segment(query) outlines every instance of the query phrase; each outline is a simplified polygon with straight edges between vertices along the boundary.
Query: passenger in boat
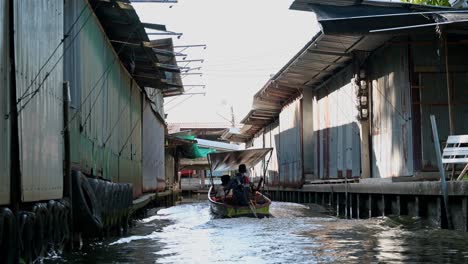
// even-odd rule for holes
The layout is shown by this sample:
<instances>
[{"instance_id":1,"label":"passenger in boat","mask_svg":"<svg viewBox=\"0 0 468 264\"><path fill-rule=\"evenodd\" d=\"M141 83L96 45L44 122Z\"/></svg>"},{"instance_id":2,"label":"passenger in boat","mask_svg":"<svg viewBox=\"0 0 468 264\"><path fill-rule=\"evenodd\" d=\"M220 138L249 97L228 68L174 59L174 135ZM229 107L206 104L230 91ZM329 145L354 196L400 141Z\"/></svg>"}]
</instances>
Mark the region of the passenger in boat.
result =
<instances>
[{"instance_id":1,"label":"passenger in boat","mask_svg":"<svg viewBox=\"0 0 468 264\"><path fill-rule=\"evenodd\" d=\"M239 167L237 175L236 173L237 188L234 189L234 196L235 196L237 200L239 205L248 205L250 200L250 181L247 175L247 169L245 164L240 164Z\"/></svg>"},{"instance_id":2,"label":"passenger in boat","mask_svg":"<svg viewBox=\"0 0 468 264\"><path fill-rule=\"evenodd\" d=\"M216 191L216 197L219 198L225 198L226 194L226 187L229 183L230 179L230 176L228 175L225 175L221 176L221 185L217 186Z\"/></svg>"}]
</instances>

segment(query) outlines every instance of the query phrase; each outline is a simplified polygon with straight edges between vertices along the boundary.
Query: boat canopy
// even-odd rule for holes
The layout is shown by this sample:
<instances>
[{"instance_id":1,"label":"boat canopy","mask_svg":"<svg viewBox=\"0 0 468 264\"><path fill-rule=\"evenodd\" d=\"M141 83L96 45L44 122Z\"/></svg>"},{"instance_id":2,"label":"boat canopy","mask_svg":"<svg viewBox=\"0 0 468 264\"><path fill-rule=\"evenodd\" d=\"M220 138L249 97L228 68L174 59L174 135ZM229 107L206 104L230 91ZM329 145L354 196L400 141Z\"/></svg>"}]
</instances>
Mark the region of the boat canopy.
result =
<instances>
[{"instance_id":1,"label":"boat canopy","mask_svg":"<svg viewBox=\"0 0 468 264\"><path fill-rule=\"evenodd\" d=\"M259 149L250 149L234 151L229 151L213 153L208 153L208 158L212 171L224 171L237 170L240 164L245 164L247 168L252 168L264 158L268 153L272 151L272 148L263 148Z\"/></svg>"}]
</instances>

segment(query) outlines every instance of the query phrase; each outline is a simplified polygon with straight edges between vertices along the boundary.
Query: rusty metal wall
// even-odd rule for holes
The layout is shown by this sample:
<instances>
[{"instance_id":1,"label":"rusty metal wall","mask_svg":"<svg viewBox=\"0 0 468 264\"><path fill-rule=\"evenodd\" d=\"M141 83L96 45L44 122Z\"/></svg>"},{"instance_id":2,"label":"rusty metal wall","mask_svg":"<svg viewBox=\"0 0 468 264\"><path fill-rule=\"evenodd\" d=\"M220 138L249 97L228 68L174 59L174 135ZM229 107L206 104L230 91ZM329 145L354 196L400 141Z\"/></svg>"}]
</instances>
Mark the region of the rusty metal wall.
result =
<instances>
[{"instance_id":1,"label":"rusty metal wall","mask_svg":"<svg viewBox=\"0 0 468 264\"><path fill-rule=\"evenodd\" d=\"M265 147L264 140L264 132L260 132L253 140L253 146L250 148L263 148ZM254 178L261 177L261 176L263 173L263 163L260 163L253 167L252 169L251 167L250 176L250 177Z\"/></svg>"},{"instance_id":2,"label":"rusty metal wall","mask_svg":"<svg viewBox=\"0 0 468 264\"><path fill-rule=\"evenodd\" d=\"M392 46L381 50L372 57L369 69L371 70L370 75L372 82L372 120L371 124L372 144L371 158L372 162L372 177L379 178L383 178L401 176L409 176L413 175L413 150L411 112L411 99L408 60L408 51L406 47L402 46Z\"/></svg>"},{"instance_id":3,"label":"rusty metal wall","mask_svg":"<svg viewBox=\"0 0 468 264\"><path fill-rule=\"evenodd\" d=\"M279 132L279 120L277 120L266 127L264 137L265 144L265 148L273 148L271 155L271 159L269 155L265 158L265 162L268 162L268 165L266 175L266 184L271 185L279 185L279 168L278 164L279 148L279 142L278 138ZM268 161L269 158L269 163Z\"/></svg>"},{"instance_id":4,"label":"rusty metal wall","mask_svg":"<svg viewBox=\"0 0 468 264\"><path fill-rule=\"evenodd\" d=\"M9 47L9 22L8 1L0 1L0 88L0 116L3 117L8 114L10 105L9 104L10 76ZM10 124L10 119L0 118L0 146L2 146L0 153L0 205L4 205L10 203Z\"/></svg>"},{"instance_id":5,"label":"rusty metal wall","mask_svg":"<svg viewBox=\"0 0 468 264\"><path fill-rule=\"evenodd\" d=\"M165 133L164 125L161 122L156 116L151 107L147 106L151 104L148 100L144 100L143 122L142 126L143 130L142 146L143 150L142 164L143 184L143 192L154 191L163 191L165 188L165 167L164 163L165 157L164 149L165 141L164 137Z\"/></svg>"},{"instance_id":6,"label":"rusty metal wall","mask_svg":"<svg viewBox=\"0 0 468 264\"><path fill-rule=\"evenodd\" d=\"M328 179L348 177L359 177L361 166L360 141L360 124L356 117L358 113L355 103L355 96L351 80L353 73L352 67L348 66L347 68L335 76L326 86L321 88L316 95L313 103L314 119L314 126L317 154L315 164L314 174L319 176L320 179Z\"/></svg>"},{"instance_id":7,"label":"rusty metal wall","mask_svg":"<svg viewBox=\"0 0 468 264\"><path fill-rule=\"evenodd\" d=\"M39 1L14 1L15 54L16 72L17 98L21 99L18 105L19 111L20 162L21 166L22 201L26 202L62 198L63 190L63 141L61 132L63 128L62 94L63 76L63 62L60 57L63 52L62 40L64 35L63 1L37 0ZM50 55L54 54L49 62L47 62ZM55 48L57 51L54 55Z\"/></svg>"},{"instance_id":8,"label":"rusty metal wall","mask_svg":"<svg viewBox=\"0 0 468 264\"><path fill-rule=\"evenodd\" d=\"M280 128L280 132L276 138L274 139L279 141L279 180L279 184L285 186L298 186L302 184L303 177L302 170L302 143L301 139L302 137L301 124L302 126L301 117L301 99L297 99L290 104L284 107L279 116Z\"/></svg>"},{"instance_id":9,"label":"rusty metal wall","mask_svg":"<svg viewBox=\"0 0 468 264\"><path fill-rule=\"evenodd\" d=\"M76 24L70 32L70 37L65 41L65 45L70 47L65 56L65 80L70 81L71 97L70 118L73 119L70 125L71 135L71 151L72 167L86 172L101 175L105 178L117 182L133 183L134 197L141 195L142 191L142 175L141 171L142 155L141 141L142 105L142 97L141 90L121 63L117 55L94 13L85 0L65 0L65 27L67 31L78 17Z\"/></svg>"}]
</instances>

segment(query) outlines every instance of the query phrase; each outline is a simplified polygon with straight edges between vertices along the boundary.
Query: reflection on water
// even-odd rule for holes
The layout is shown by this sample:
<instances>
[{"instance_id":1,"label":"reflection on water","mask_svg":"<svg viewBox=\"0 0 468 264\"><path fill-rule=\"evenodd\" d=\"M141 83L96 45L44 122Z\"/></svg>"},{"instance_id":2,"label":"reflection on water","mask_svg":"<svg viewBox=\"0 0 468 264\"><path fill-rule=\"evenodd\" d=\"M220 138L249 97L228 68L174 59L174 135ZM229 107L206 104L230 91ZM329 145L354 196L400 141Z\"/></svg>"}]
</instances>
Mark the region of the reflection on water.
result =
<instances>
[{"instance_id":1,"label":"reflection on water","mask_svg":"<svg viewBox=\"0 0 468 264\"><path fill-rule=\"evenodd\" d=\"M81 251L55 258L46 259L44 263L62 263L66 262L85 263L325 263L406 263L424 262L453 263L468 262L468 235L461 232L438 230L416 219L394 219L388 218L365 220L344 220L326 216L319 206L308 206L290 203L273 203L270 211L274 217L259 219L250 218L220 219L214 218L210 212L208 203L185 204L161 210L147 218L139 221L128 237L112 239L87 246Z\"/></svg>"}]
</instances>

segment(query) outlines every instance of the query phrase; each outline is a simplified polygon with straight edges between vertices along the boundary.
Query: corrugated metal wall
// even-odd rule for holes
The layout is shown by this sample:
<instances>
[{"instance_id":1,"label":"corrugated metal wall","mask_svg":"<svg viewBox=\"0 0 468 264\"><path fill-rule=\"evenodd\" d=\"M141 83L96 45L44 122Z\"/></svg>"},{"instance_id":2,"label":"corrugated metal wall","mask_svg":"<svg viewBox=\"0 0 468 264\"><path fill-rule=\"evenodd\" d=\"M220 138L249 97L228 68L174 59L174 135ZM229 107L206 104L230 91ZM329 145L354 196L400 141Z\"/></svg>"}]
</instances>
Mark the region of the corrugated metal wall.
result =
<instances>
[{"instance_id":1,"label":"corrugated metal wall","mask_svg":"<svg viewBox=\"0 0 468 264\"><path fill-rule=\"evenodd\" d=\"M250 148L264 148L264 133L263 131L259 133L258 133L257 137L255 137L253 141L253 146ZM250 177L254 178L259 177L263 174L263 163L260 163L253 167L252 169Z\"/></svg>"},{"instance_id":2,"label":"corrugated metal wall","mask_svg":"<svg viewBox=\"0 0 468 264\"><path fill-rule=\"evenodd\" d=\"M162 90L151 88L146 87L145 89L148 96L151 101L153 102L152 107L155 112L159 113L159 115L163 118L165 117L164 104L164 98L162 92Z\"/></svg>"},{"instance_id":3,"label":"corrugated metal wall","mask_svg":"<svg viewBox=\"0 0 468 264\"><path fill-rule=\"evenodd\" d=\"M18 98L33 91L38 91L21 100L19 106L20 158L22 177L22 201L33 201L62 198L63 186L63 142L61 132L63 128L62 98L63 72L63 62L60 58L64 48L60 44L64 34L63 29L63 1L38 0L36 1L15 1L15 50L17 94ZM57 47L57 51L50 61L40 70ZM36 80L36 75L40 73Z\"/></svg>"},{"instance_id":4,"label":"corrugated metal wall","mask_svg":"<svg viewBox=\"0 0 468 264\"><path fill-rule=\"evenodd\" d=\"M447 138L449 134L449 122L447 88L445 68L445 56L441 48L437 46L438 40L431 39L435 45L414 45L412 50L415 73L414 79L421 82L417 87L413 87L413 91L418 93L419 100L412 100L420 114L421 127L415 131L415 135L421 139L420 161L419 167L423 170L437 170L437 163L433 140L430 120L429 116L433 114L436 118L438 129L439 139L444 142ZM468 134L468 122L466 122L468 114L468 104L466 98L466 93L468 85L468 64L466 59L468 52L465 45L457 45L450 43L448 50L448 56L450 71L449 75L452 95L455 134Z\"/></svg>"},{"instance_id":5,"label":"corrugated metal wall","mask_svg":"<svg viewBox=\"0 0 468 264\"><path fill-rule=\"evenodd\" d=\"M165 153L164 149L165 141L164 137L165 133L164 125L161 122L156 116L151 107L149 107L150 103L147 99L144 103L143 120L143 160L142 164L143 180L143 192L152 191L163 191L165 188L165 167L164 163L165 157Z\"/></svg>"},{"instance_id":6,"label":"corrugated metal wall","mask_svg":"<svg viewBox=\"0 0 468 264\"><path fill-rule=\"evenodd\" d=\"M372 149L371 153L372 167L372 177L381 178L400 176L409 176L413 175L413 150L412 135L410 86L408 68L408 51L406 47L398 46L386 48L380 51L372 57L369 69L371 69L370 76L372 80L372 121L371 125L372 141Z\"/></svg>"},{"instance_id":7,"label":"corrugated metal wall","mask_svg":"<svg viewBox=\"0 0 468 264\"><path fill-rule=\"evenodd\" d=\"M9 76L10 72L9 51L9 23L8 1L0 1L0 88L0 145L2 149L0 152L0 205L4 205L10 203L10 133L9 119L2 118L7 115L9 111L9 100L10 80Z\"/></svg>"},{"instance_id":8,"label":"corrugated metal wall","mask_svg":"<svg viewBox=\"0 0 468 264\"><path fill-rule=\"evenodd\" d=\"M71 32L66 44L71 46L65 57L65 79L70 82L72 101L70 118L77 114L71 125L71 151L72 165L86 171L92 171L116 182L124 182L133 183L134 196L139 196L142 191L141 162L142 150L141 146L142 96L140 89L120 62L117 55L89 6L88 5ZM65 0L65 29L69 28L79 15L85 6L85 0ZM71 42L72 38L76 39Z\"/></svg>"},{"instance_id":9,"label":"corrugated metal wall","mask_svg":"<svg viewBox=\"0 0 468 264\"><path fill-rule=\"evenodd\" d=\"M271 159L269 155L265 158L265 162L268 162L269 157L270 159L268 165L266 176L266 183L269 185L279 185L279 169L278 165L279 147L279 142L278 138L279 132L279 120L277 120L266 127L265 130L264 141L265 139L265 148L273 148Z\"/></svg>"},{"instance_id":10,"label":"corrugated metal wall","mask_svg":"<svg viewBox=\"0 0 468 264\"><path fill-rule=\"evenodd\" d=\"M348 177L359 177L361 166L360 141L360 133L359 122L356 117L358 113L355 104L355 96L351 80L353 76L352 66L349 66L332 80L318 92L313 104L314 114L314 128L316 140L317 155L315 163L314 175L319 175L319 178L324 179Z\"/></svg>"},{"instance_id":11,"label":"corrugated metal wall","mask_svg":"<svg viewBox=\"0 0 468 264\"><path fill-rule=\"evenodd\" d=\"M279 116L280 128L280 134L274 139L279 141L279 171L280 184L284 186L299 186L302 182L303 178L302 169L302 143L301 139L302 137L301 124L302 126L301 117L301 100L297 99L283 109Z\"/></svg>"}]
</instances>

